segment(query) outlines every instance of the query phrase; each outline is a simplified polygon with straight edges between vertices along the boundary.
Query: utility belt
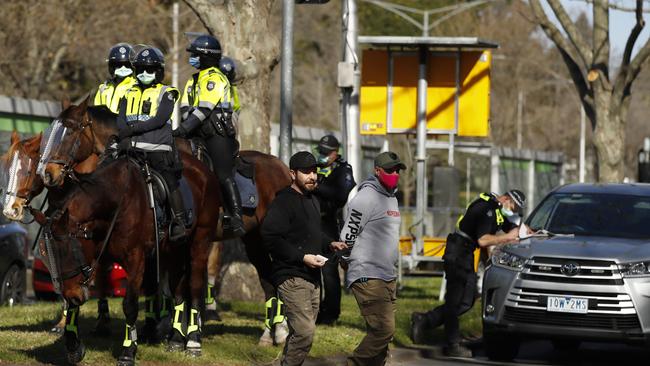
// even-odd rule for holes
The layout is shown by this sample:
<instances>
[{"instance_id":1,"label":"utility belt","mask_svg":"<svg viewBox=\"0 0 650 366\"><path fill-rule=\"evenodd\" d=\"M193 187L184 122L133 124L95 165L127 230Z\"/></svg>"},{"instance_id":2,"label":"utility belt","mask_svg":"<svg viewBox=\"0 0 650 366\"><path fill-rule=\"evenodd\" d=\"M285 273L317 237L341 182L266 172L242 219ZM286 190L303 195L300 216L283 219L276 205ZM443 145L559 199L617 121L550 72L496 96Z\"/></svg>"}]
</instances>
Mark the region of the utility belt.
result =
<instances>
[{"instance_id":1,"label":"utility belt","mask_svg":"<svg viewBox=\"0 0 650 366\"><path fill-rule=\"evenodd\" d=\"M225 137L236 137L236 129L234 125L232 115L233 115L232 111L226 109L214 108L207 119L205 119L199 129L199 135L203 138L208 138L218 134L219 135Z\"/></svg>"},{"instance_id":2,"label":"utility belt","mask_svg":"<svg viewBox=\"0 0 650 366\"><path fill-rule=\"evenodd\" d=\"M474 251L477 247L477 245L471 237L465 233L459 230L448 235L446 243L445 252L443 256L446 265L451 265L467 271L473 271Z\"/></svg>"}]
</instances>

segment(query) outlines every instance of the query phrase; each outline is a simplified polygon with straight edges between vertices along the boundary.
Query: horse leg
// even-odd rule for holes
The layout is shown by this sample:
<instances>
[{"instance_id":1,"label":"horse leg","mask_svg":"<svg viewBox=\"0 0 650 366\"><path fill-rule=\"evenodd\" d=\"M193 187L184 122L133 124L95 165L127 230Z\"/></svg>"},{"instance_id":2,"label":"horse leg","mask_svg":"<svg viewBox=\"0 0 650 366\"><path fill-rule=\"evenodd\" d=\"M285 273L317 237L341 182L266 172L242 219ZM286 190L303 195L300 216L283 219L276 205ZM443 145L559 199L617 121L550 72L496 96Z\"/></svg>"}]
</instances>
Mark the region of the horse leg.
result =
<instances>
[{"instance_id":1,"label":"horse leg","mask_svg":"<svg viewBox=\"0 0 650 366\"><path fill-rule=\"evenodd\" d=\"M223 242L214 242L210 251L210 254L208 258L208 269L207 273L208 275L206 299L205 304L206 304L205 317L204 316L205 321L214 320L221 321L217 308L216 295L219 287L221 283L222 275L221 276L223 250L222 252Z\"/></svg>"},{"instance_id":2,"label":"horse leg","mask_svg":"<svg viewBox=\"0 0 650 366\"><path fill-rule=\"evenodd\" d=\"M145 324L140 333L142 342L153 344L159 343L161 341L158 335L157 331L159 308L159 296L157 295L158 289L156 269L156 260L155 256L148 256L144 271L143 290L145 297Z\"/></svg>"},{"instance_id":3,"label":"horse leg","mask_svg":"<svg viewBox=\"0 0 650 366\"><path fill-rule=\"evenodd\" d=\"M187 279L186 268L190 265L183 262L179 262L183 264L177 266L176 270L170 272L170 287L174 294L173 304L172 325L171 334L169 338L167 350L171 352L183 351L185 346L185 338L187 327L187 312L185 300L185 293Z\"/></svg>"},{"instance_id":4,"label":"horse leg","mask_svg":"<svg viewBox=\"0 0 650 366\"><path fill-rule=\"evenodd\" d=\"M79 306L69 306L66 312L66 318L64 330L64 335L66 351L66 357L69 364L76 364L82 361L85 355L85 347L79 337L78 324Z\"/></svg>"},{"instance_id":5,"label":"horse leg","mask_svg":"<svg viewBox=\"0 0 650 366\"><path fill-rule=\"evenodd\" d=\"M104 337L110 335L110 320L108 300L107 301L108 293L108 279L112 265L112 263L108 263L107 264L103 257L98 266L97 276L95 278L95 285L99 293L98 306L98 314L94 328L92 333L97 336Z\"/></svg>"},{"instance_id":6,"label":"horse leg","mask_svg":"<svg viewBox=\"0 0 650 366\"><path fill-rule=\"evenodd\" d=\"M67 304L65 300L62 300L61 308L61 312L56 323L54 325L50 330L51 333L55 333L59 334L63 333L66 324L67 310Z\"/></svg>"},{"instance_id":7,"label":"horse leg","mask_svg":"<svg viewBox=\"0 0 650 366\"><path fill-rule=\"evenodd\" d=\"M206 274L210 245L209 236L212 229L210 228L199 227L196 230L191 248L191 254L190 279L189 283L190 289L190 310L188 314L189 319L188 324L186 349L188 353L193 356L200 356L202 347L201 342L201 325L202 327L201 315L204 309L205 301L204 297L207 279Z\"/></svg>"},{"instance_id":8,"label":"horse leg","mask_svg":"<svg viewBox=\"0 0 650 366\"><path fill-rule=\"evenodd\" d=\"M264 292L266 304L271 304L275 301L277 303L275 288L270 280L271 276L271 260L266 250L263 250L262 239L258 228L247 233L242 239L245 246L246 252L249 259L257 271L261 286ZM266 322L270 326L265 326L264 331L259 340L257 345L264 346L269 346L276 344L283 343L288 333L282 326L279 333L276 330L276 325L270 317L268 309L265 314Z\"/></svg>"},{"instance_id":9,"label":"horse leg","mask_svg":"<svg viewBox=\"0 0 650 366\"><path fill-rule=\"evenodd\" d=\"M122 346L122 351L117 363L118 366L131 366L135 365L135 360L137 349L137 335L136 322L138 314L138 299L143 280L145 263L145 255L141 252L131 253L129 258L128 275L127 279L128 283L125 297L123 301L123 311L125 315L125 334Z\"/></svg>"}]
</instances>

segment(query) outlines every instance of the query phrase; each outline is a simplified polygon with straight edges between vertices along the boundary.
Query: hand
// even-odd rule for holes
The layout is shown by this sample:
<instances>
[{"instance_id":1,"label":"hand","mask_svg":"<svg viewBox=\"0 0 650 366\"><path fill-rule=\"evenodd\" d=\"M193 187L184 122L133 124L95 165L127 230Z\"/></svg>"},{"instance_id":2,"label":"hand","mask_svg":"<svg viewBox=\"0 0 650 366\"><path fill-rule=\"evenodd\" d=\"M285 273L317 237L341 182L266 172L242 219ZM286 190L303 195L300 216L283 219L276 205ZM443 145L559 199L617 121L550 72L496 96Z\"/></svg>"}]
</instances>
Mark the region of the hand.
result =
<instances>
[{"instance_id":1,"label":"hand","mask_svg":"<svg viewBox=\"0 0 650 366\"><path fill-rule=\"evenodd\" d=\"M326 261L319 260L316 255L308 254L307 254L303 257L303 261L308 267L313 268L320 268L324 266L325 262Z\"/></svg>"},{"instance_id":2,"label":"hand","mask_svg":"<svg viewBox=\"0 0 650 366\"><path fill-rule=\"evenodd\" d=\"M117 146L117 150L121 152L129 150L131 147L131 139L129 138L124 138L119 142Z\"/></svg>"},{"instance_id":3,"label":"hand","mask_svg":"<svg viewBox=\"0 0 650 366\"><path fill-rule=\"evenodd\" d=\"M519 240L519 231L518 227L511 230L505 234L506 239L511 240Z\"/></svg>"},{"instance_id":4,"label":"hand","mask_svg":"<svg viewBox=\"0 0 650 366\"><path fill-rule=\"evenodd\" d=\"M335 251L339 251L348 249L347 243L334 241L330 244L330 248Z\"/></svg>"},{"instance_id":5,"label":"hand","mask_svg":"<svg viewBox=\"0 0 650 366\"><path fill-rule=\"evenodd\" d=\"M172 136L175 137L185 138L186 134L187 136L187 131L181 126L180 126L176 129L172 130Z\"/></svg>"},{"instance_id":6,"label":"hand","mask_svg":"<svg viewBox=\"0 0 650 366\"><path fill-rule=\"evenodd\" d=\"M118 132L118 137L121 141L122 140L133 135L134 133L133 129L132 127L127 125L127 126L122 129L121 128Z\"/></svg>"}]
</instances>

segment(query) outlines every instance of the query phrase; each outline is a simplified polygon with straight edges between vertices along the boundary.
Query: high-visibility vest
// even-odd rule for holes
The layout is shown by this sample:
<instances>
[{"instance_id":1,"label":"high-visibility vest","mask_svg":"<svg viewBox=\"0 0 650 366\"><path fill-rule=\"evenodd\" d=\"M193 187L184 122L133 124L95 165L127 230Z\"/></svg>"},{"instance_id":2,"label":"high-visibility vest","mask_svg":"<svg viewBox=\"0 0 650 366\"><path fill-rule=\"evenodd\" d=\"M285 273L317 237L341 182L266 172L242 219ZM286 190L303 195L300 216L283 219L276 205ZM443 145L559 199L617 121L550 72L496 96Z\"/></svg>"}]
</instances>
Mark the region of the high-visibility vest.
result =
<instances>
[{"instance_id":1,"label":"high-visibility vest","mask_svg":"<svg viewBox=\"0 0 650 366\"><path fill-rule=\"evenodd\" d=\"M119 84L115 85L111 81L106 81L99 86L94 99L94 105L96 106L103 105L110 109L113 113L118 113L119 101L125 95L128 90L137 84L137 80L131 76L126 76Z\"/></svg>"}]
</instances>

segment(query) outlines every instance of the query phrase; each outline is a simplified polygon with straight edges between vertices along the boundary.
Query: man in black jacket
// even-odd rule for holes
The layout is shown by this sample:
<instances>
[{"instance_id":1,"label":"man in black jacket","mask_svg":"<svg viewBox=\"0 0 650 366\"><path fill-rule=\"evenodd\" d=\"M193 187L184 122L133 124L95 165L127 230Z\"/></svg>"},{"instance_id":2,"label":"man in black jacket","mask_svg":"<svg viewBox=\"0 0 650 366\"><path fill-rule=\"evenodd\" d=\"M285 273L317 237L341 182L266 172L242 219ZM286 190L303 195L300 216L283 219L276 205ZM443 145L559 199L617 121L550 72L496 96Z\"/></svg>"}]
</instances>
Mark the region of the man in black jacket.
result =
<instances>
[{"instance_id":1,"label":"man in black jacket","mask_svg":"<svg viewBox=\"0 0 650 366\"><path fill-rule=\"evenodd\" d=\"M290 171L292 178L292 185L278 192L267 213L261 227L262 240L272 256L272 281L278 290L279 296L285 305L289 331L282 358L282 365L302 365L311 348L320 299L320 269L327 260L322 254L330 250L342 250L348 247L342 242L333 242L331 238L321 232L319 201L311 194L317 185L316 174L316 161L312 154L303 150L290 158Z\"/></svg>"},{"instance_id":2,"label":"man in black jacket","mask_svg":"<svg viewBox=\"0 0 650 366\"><path fill-rule=\"evenodd\" d=\"M321 138L317 147L318 175L318 184L314 193L318 197L321 209L321 223L323 231L332 238L339 238L342 218L342 209L346 203L350 192L356 184L353 177L352 168L338 153L340 145L335 136L327 135ZM317 320L317 324L332 324L337 320L340 314L341 286L338 267L338 257L332 255L322 269L323 295Z\"/></svg>"}]
</instances>

